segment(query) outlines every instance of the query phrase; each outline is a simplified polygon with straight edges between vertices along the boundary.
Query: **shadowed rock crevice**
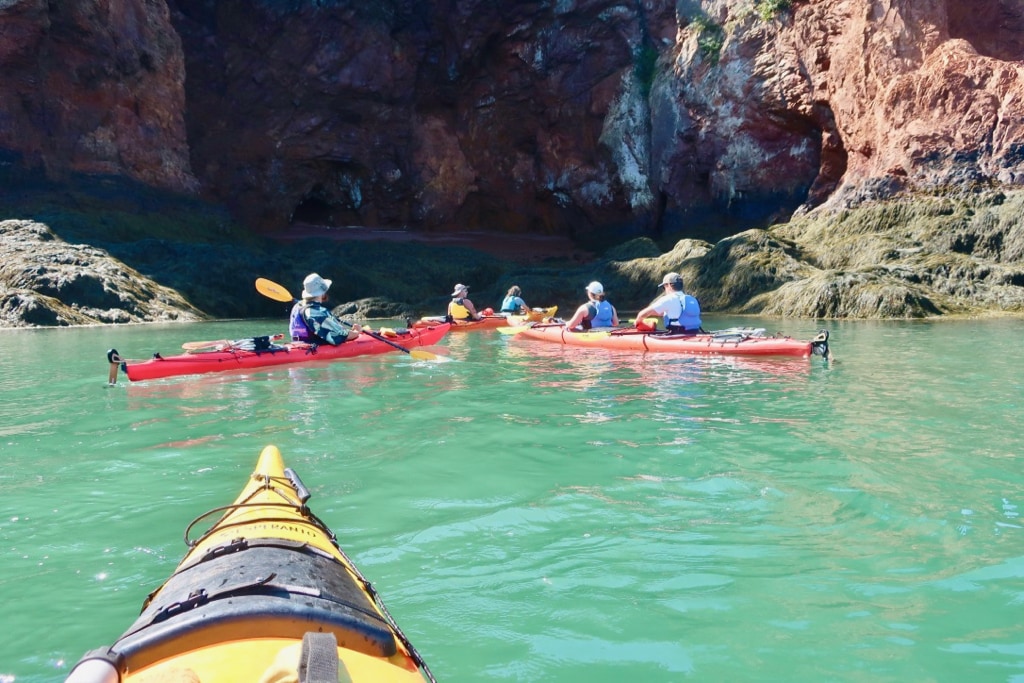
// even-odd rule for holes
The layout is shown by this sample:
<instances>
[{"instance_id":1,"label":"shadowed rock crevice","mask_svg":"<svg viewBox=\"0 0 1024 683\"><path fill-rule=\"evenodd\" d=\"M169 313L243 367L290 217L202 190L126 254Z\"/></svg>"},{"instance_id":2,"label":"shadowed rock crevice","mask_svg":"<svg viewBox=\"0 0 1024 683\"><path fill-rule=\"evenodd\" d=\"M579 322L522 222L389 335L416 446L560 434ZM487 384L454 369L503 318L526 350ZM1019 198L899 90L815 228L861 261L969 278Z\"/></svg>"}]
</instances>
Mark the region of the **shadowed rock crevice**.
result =
<instances>
[{"instance_id":1,"label":"shadowed rock crevice","mask_svg":"<svg viewBox=\"0 0 1024 683\"><path fill-rule=\"evenodd\" d=\"M334 217L334 207L323 198L322 188L316 187L310 193L293 211L289 223L303 223L326 226L338 225Z\"/></svg>"},{"instance_id":2,"label":"shadowed rock crevice","mask_svg":"<svg viewBox=\"0 0 1024 683\"><path fill-rule=\"evenodd\" d=\"M999 60L1011 62L1024 60L1024 4L1018 0L973 0L969 2L958 0L947 0L946 11L948 16L950 37L966 40L979 54Z\"/></svg>"},{"instance_id":3,"label":"shadowed rock crevice","mask_svg":"<svg viewBox=\"0 0 1024 683\"><path fill-rule=\"evenodd\" d=\"M813 208L827 201L841 182L847 170L848 156L841 134L836 124L833 111L827 102L816 102L813 109L813 117L819 138L819 165L818 174L809 187L804 205L805 209Z\"/></svg>"}]
</instances>

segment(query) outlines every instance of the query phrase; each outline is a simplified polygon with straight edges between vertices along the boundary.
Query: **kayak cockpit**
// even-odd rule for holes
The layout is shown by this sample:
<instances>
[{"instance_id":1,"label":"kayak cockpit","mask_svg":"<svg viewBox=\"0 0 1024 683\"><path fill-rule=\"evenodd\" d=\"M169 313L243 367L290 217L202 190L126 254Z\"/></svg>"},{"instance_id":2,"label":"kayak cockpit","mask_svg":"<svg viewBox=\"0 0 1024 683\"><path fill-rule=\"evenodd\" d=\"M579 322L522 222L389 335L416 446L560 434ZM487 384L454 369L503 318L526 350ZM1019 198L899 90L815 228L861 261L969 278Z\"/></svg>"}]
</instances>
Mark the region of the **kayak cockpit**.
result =
<instances>
[{"instance_id":1,"label":"kayak cockpit","mask_svg":"<svg viewBox=\"0 0 1024 683\"><path fill-rule=\"evenodd\" d=\"M192 650L239 637L302 638L307 631L332 632L341 647L379 657L390 657L398 651L394 634L355 578L333 556L301 543L255 538L245 549L200 562L175 573L153 597L134 624L112 649L126 656L136 669L183 650Z\"/></svg>"}]
</instances>

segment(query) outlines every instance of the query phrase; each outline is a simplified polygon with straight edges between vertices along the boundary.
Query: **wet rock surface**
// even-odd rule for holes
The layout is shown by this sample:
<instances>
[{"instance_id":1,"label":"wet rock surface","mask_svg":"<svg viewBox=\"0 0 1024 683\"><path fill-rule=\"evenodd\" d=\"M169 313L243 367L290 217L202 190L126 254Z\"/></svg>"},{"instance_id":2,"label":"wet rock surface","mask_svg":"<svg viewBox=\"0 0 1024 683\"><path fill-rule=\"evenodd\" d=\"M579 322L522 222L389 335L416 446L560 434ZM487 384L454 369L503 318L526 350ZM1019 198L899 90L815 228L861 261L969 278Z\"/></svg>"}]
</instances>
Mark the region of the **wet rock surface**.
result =
<instances>
[{"instance_id":1,"label":"wet rock surface","mask_svg":"<svg viewBox=\"0 0 1024 683\"><path fill-rule=\"evenodd\" d=\"M832 212L822 210L767 230L748 230L715 243L684 238L666 252L648 238L636 238L581 263L560 253L536 254L526 262L500 258L481 248L428 241L309 239L289 243L264 241L226 246L149 239L98 246L64 241L43 223L24 220L0 221L1 290L0 327L38 326L286 316L291 305L262 298L253 287L256 277L267 277L298 295L304 275L313 270L335 280L329 296L337 314L353 320L380 318L402 319L443 313L454 282L469 283L471 298L481 307L497 307L507 288L517 283L530 306L557 306L566 315L586 299L582 288L594 278L603 282L610 299L624 315L649 304L665 271L681 272L687 288L708 312L822 319L857 318L875 319L1024 314L1024 195L1024 191L910 199Z\"/></svg>"},{"instance_id":2,"label":"wet rock surface","mask_svg":"<svg viewBox=\"0 0 1024 683\"><path fill-rule=\"evenodd\" d=\"M141 275L102 250L88 245L67 243L60 239L44 224L22 220L7 220L0 223L0 324L6 327L29 326L57 326L166 321L194 321L207 317L177 292Z\"/></svg>"}]
</instances>

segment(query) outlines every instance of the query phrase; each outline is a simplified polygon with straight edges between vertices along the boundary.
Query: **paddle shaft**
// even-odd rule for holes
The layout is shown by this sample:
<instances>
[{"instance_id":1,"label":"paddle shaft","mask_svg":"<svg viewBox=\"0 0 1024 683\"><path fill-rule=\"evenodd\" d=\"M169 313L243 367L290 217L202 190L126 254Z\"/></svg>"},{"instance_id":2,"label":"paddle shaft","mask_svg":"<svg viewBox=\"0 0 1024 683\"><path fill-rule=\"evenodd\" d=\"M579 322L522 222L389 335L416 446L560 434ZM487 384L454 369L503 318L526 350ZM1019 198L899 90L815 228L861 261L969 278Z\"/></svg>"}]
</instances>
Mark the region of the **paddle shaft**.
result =
<instances>
[{"instance_id":1,"label":"paddle shaft","mask_svg":"<svg viewBox=\"0 0 1024 683\"><path fill-rule=\"evenodd\" d=\"M392 341L383 336L365 329L360 331L395 348L408 354L412 355L412 350L407 348ZM339 322L351 328L355 328L353 324L339 318Z\"/></svg>"}]
</instances>

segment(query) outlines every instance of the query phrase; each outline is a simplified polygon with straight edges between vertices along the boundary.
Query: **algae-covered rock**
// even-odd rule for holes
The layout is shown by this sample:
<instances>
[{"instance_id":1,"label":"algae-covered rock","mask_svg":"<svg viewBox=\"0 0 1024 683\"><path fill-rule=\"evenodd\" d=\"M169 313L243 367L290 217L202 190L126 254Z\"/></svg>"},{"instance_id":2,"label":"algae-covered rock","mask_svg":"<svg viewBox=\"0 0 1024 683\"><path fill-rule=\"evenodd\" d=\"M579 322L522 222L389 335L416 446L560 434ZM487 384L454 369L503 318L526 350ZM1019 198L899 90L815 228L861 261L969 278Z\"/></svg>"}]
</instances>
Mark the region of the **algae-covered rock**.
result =
<instances>
[{"instance_id":1,"label":"algae-covered rock","mask_svg":"<svg viewBox=\"0 0 1024 683\"><path fill-rule=\"evenodd\" d=\"M871 273L839 273L832 271L825 271L808 278L786 283L774 291L753 297L739 312L770 316L812 318L921 318L940 314L940 308L931 300L927 288Z\"/></svg>"},{"instance_id":2,"label":"algae-covered rock","mask_svg":"<svg viewBox=\"0 0 1024 683\"><path fill-rule=\"evenodd\" d=\"M821 209L767 229L746 230L713 244L697 239L680 239L664 251L648 238L633 239L585 263L571 260L517 263L468 247L418 242L300 240L290 244L231 240L209 242L146 237L140 230L117 242L88 242L79 226L78 243L65 242L51 226L28 220L0 221L0 294L0 326L66 325L237 317L286 316L289 305L259 297L252 284L257 277L268 277L298 294L305 274L315 271L334 280L330 300L340 314L354 319L405 318L444 314L452 286L458 281L470 285L470 296L478 308L497 308L510 285L519 285L529 306L557 306L565 317L586 299L584 286L599 279L623 319L655 299L664 273L680 272L686 291L698 297L705 312L812 318L904 318L1024 313L1024 191L1002 191L944 196L918 196L835 211ZM55 214L54 221L66 233L67 214Z\"/></svg>"},{"instance_id":3,"label":"algae-covered rock","mask_svg":"<svg viewBox=\"0 0 1024 683\"><path fill-rule=\"evenodd\" d=\"M141 275L100 249L86 245L68 243L59 238L46 225L26 220L0 221L0 293L3 297L0 309L0 323L7 327L36 326L52 326L180 320L199 320L207 317L177 292Z\"/></svg>"}]
</instances>

